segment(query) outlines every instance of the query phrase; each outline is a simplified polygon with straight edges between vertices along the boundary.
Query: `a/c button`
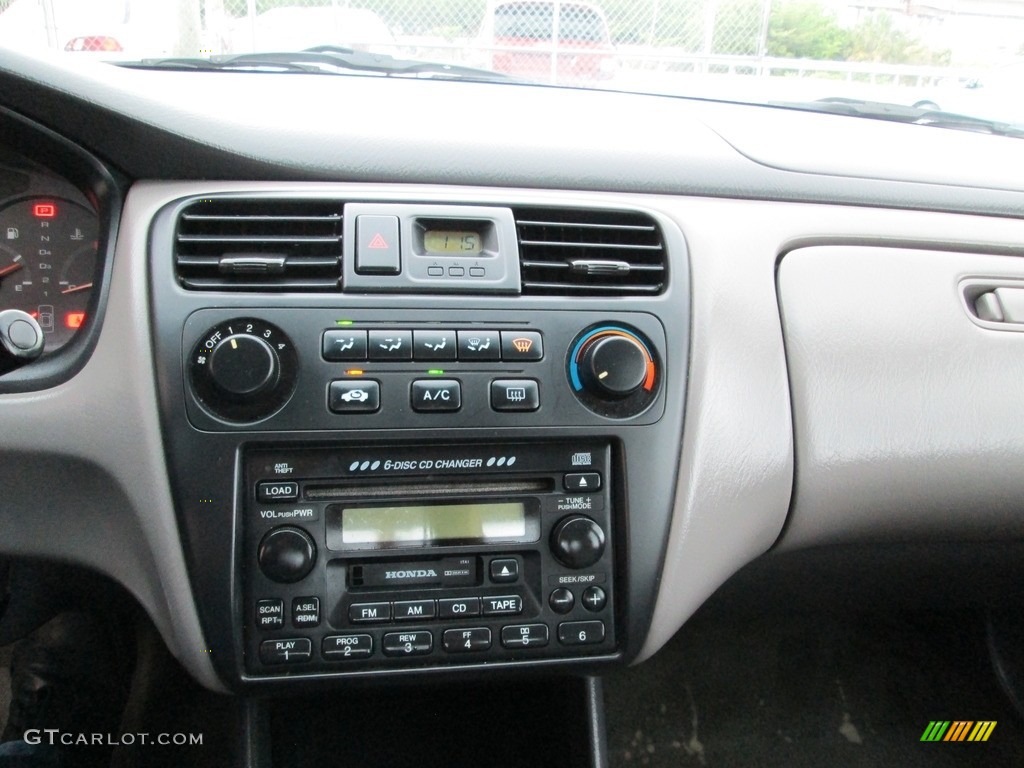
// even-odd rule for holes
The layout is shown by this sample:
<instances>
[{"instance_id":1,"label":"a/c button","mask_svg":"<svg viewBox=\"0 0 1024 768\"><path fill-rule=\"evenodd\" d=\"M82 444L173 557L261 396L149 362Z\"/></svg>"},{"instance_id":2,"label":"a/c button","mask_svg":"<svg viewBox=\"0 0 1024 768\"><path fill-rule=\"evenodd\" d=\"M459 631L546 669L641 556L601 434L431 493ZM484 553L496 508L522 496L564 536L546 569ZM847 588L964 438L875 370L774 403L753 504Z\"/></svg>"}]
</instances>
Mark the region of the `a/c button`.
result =
<instances>
[{"instance_id":1,"label":"a/c button","mask_svg":"<svg viewBox=\"0 0 1024 768\"><path fill-rule=\"evenodd\" d=\"M421 379L413 381L411 392L411 402L413 410L421 412L448 411L458 411L461 407L461 384L458 380L436 379Z\"/></svg>"}]
</instances>

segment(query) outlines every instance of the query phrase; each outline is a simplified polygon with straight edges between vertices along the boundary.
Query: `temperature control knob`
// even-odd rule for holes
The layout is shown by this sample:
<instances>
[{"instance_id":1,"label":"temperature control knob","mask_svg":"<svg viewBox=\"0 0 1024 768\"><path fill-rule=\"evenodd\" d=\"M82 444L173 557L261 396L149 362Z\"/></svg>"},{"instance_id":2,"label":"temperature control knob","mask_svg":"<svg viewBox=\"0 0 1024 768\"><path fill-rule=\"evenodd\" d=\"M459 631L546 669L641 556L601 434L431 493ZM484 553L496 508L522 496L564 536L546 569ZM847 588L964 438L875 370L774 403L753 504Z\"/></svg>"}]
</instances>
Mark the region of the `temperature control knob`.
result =
<instances>
[{"instance_id":1,"label":"temperature control knob","mask_svg":"<svg viewBox=\"0 0 1024 768\"><path fill-rule=\"evenodd\" d=\"M215 416L233 422L254 422L270 416L285 404L294 390L297 371L297 358L291 340L276 326L258 319L241 318L227 321L208 330L199 340L191 353L190 372L192 388L197 401Z\"/></svg>"},{"instance_id":2,"label":"temperature control knob","mask_svg":"<svg viewBox=\"0 0 1024 768\"><path fill-rule=\"evenodd\" d=\"M642 412L656 399L660 382L660 366L652 345L640 332L628 326L607 324L594 327L580 334L571 346L568 361L568 377L574 394L589 409L600 415L612 418L629 418Z\"/></svg>"},{"instance_id":3,"label":"temperature control knob","mask_svg":"<svg viewBox=\"0 0 1024 768\"><path fill-rule=\"evenodd\" d=\"M568 567L575 569L586 568L598 562L602 556L605 548L605 538L604 531L596 521L584 515L573 515L563 519L557 523L551 534L550 546L555 558Z\"/></svg>"},{"instance_id":4,"label":"temperature control knob","mask_svg":"<svg viewBox=\"0 0 1024 768\"><path fill-rule=\"evenodd\" d=\"M293 583L305 577L312 569L316 559L316 545L307 532L298 527L284 526L273 529L263 537L258 550L258 561L261 570L267 578L280 583Z\"/></svg>"},{"instance_id":5,"label":"temperature control knob","mask_svg":"<svg viewBox=\"0 0 1024 768\"><path fill-rule=\"evenodd\" d=\"M626 335L609 335L600 338L585 347L580 362L580 370L585 386L592 392L599 395L611 397L625 397L640 387L648 376L648 356L642 344L634 337Z\"/></svg>"}]
</instances>

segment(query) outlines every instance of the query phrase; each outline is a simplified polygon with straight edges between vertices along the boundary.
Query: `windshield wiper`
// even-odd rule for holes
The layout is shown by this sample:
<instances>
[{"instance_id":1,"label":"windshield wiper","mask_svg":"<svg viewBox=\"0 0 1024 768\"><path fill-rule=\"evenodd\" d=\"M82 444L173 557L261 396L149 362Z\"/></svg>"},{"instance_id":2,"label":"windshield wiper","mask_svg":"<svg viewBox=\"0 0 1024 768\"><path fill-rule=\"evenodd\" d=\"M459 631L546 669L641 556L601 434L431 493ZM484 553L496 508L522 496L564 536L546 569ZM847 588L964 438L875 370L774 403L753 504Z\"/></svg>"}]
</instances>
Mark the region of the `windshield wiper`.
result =
<instances>
[{"instance_id":1,"label":"windshield wiper","mask_svg":"<svg viewBox=\"0 0 1024 768\"><path fill-rule=\"evenodd\" d=\"M768 102L773 106L904 123L932 126L995 135L1024 138L1024 126L994 121L960 114L890 103L838 97L833 97L809 102Z\"/></svg>"},{"instance_id":2,"label":"windshield wiper","mask_svg":"<svg viewBox=\"0 0 1024 768\"><path fill-rule=\"evenodd\" d=\"M111 63L127 68L190 71L247 71L294 72L328 74L347 72L362 72L384 76L425 77L466 80L517 81L514 77L490 70L435 62L399 58L385 54L376 54L335 46L319 46L302 51L255 53L213 56L206 58L163 58Z\"/></svg>"}]
</instances>

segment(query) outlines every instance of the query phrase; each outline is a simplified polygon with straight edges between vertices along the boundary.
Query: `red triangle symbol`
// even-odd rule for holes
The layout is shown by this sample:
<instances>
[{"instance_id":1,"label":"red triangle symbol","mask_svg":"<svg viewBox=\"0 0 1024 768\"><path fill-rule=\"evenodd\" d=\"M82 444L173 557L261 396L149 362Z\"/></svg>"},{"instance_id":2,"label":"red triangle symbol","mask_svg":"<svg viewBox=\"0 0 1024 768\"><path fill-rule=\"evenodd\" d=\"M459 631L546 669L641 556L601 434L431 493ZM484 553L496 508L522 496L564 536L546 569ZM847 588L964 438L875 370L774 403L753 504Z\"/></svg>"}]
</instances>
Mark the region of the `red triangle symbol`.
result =
<instances>
[{"instance_id":1,"label":"red triangle symbol","mask_svg":"<svg viewBox=\"0 0 1024 768\"><path fill-rule=\"evenodd\" d=\"M381 234L377 233L370 241L367 248L374 249L385 249L389 248L388 244Z\"/></svg>"}]
</instances>

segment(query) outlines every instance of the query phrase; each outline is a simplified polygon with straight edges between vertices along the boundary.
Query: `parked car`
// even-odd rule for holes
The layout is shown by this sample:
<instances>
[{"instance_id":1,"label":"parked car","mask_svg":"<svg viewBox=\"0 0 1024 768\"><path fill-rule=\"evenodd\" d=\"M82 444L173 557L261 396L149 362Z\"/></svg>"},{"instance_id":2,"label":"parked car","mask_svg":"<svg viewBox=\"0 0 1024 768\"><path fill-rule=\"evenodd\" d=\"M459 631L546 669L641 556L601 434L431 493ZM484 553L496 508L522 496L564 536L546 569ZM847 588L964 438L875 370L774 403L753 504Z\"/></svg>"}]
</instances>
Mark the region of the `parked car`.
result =
<instances>
[{"instance_id":1,"label":"parked car","mask_svg":"<svg viewBox=\"0 0 1024 768\"><path fill-rule=\"evenodd\" d=\"M489 66L495 70L533 80L560 82L596 81L610 79L616 70L615 49L611 42L607 20L603 11L595 5L573 2L558 3L541 0L515 0L511 2L490 2L479 37L481 47L490 52ZM554 10L556 6L560 9L556 17Z\"/></svg>"}]
</instances>

